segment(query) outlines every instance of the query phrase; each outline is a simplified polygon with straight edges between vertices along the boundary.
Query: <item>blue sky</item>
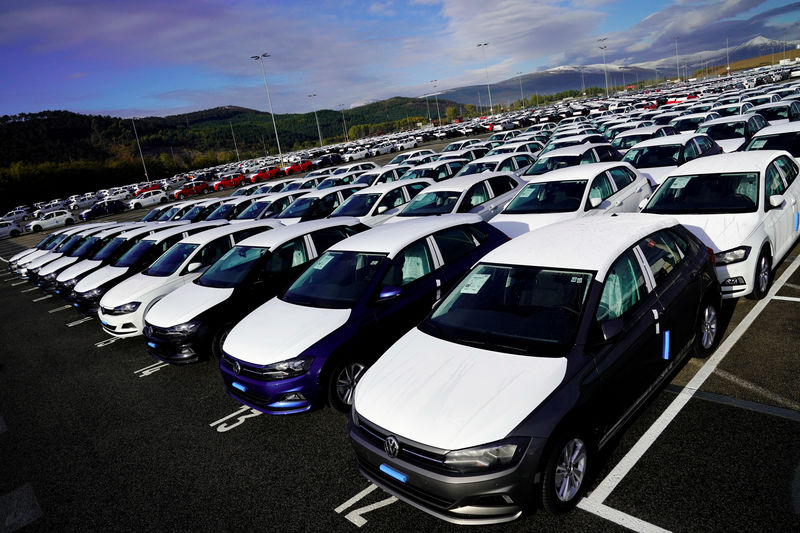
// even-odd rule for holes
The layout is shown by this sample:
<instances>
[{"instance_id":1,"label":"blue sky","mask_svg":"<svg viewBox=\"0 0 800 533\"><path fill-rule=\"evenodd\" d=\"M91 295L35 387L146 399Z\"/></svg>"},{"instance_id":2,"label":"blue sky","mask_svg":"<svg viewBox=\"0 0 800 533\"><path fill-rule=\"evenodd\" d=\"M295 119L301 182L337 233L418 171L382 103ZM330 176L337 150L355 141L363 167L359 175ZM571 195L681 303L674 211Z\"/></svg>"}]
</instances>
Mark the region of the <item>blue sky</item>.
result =
<instances>
[{"instance_id":1,"label":"blue sky","mask_svg":"<svg viewBox=\"0 0 800 533\"><path fill-rule=\"evenodd\" d=\"M4 0L0 9L0 115L56 109L119 116L167 115L225 105L267 109L261 69L249 56L267 51L272 56L264 61L275 113L306 112L314 108L338 109L397 95L416 96L432 91L433 78L440 89L485 83L484 60L477 43L486 41L486 67L492 82L553 66L596 64L602 62L596 39L607 37L607 61L628 65L656 60L674 55L674 38L678 35L681 54L724 48L726 35L733 46L759 35L778 40L800 40L800 4L766 0L676 0L656 2L637 0L386 0L369 2L341 0L177 0L170 2L147 0Z\"/></svg>"}]
</instances>

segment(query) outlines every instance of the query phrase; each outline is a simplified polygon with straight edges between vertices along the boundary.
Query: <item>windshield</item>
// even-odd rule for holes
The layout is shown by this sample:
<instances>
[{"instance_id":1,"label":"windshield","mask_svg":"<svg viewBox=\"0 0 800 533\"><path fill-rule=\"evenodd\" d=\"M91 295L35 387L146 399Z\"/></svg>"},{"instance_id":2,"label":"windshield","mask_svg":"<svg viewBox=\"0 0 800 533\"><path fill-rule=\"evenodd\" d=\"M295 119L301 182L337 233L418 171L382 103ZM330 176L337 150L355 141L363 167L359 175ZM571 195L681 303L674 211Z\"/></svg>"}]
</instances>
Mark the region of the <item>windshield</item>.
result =
<instances>
[{"instance_id":1,"label":"windshield","mask_svg":"<svg viewBox=\"0 0 800 533\"><path fill-rule=\"evenodd\" d=\"M267 207L273 202L269 200L264 200L266 201L254 202L251 204L241 213L234 219L241 220L254 219Z\"/></svg>"},{"instance_id":2,"label":"windshield","mask_svg":"<svg viewBox=\"0 0 800 533\"><path fill-rule=\"evenodd\" d=\"M74 250L68 255L71 257L80 257L84 255L89 252L92 247L99 241L99 237L95 236L85 238L87 239L82 243Z\"/></svg>"},{"instance_id":3,"label":"windshield","mask_svg":"<svg viewBox=\"0 0 800 533\"><path fill-rule=\"evenodd\" d=\"M462 143L452 143L454 144L447 145L442 151L442 153L454 151L459 151L461 148ZM492 140L491 138L488 140Z\"/></svg>"},{"instance_id":4,"label":"windshield","mask_svg":"<svg viewBox=\"0 0 800 533\"><path fill-rule=\"evenodd\" d=\"M350 197L330 215L331 217L344 216L351 216L355 217L362 216L366 216L381 196L380 192L372 194L357 194Z\"/></svg>"},{"instance_id":5,"label":"windshield","mask_svg":"<svg viewBox=\"0 0 800 533\"><path fill-rule=\"evenodd\" d=\"M419 326L421 330L433 336L453 342L499 351L538 356L563 356L570 348L575 338L587 296L593 277L592 273L551 269L529 266L482 265L477 266L447 297L431 316Z\"/></svg>"},{"instance_id":6,"label":"windshield","mask_svg":"<svg viewBox=\"0 0 800 533\"><path fill-rule=\"evenodd\" d=\"M106 244L90 258L93 260L100 260L100 261L108 259L126 240L126 239L118 237L112 240Z\"/></svg>"},{"instance_id":7,"label":"windshield","mask_svg":"<svg viewBox=\"0 0 800 533\"><path fill-rule=\"evenodd\" d=\"M396 156L389 162L390 165L394 165L399 164L405 161L409 156L409 154L400 154Z\"/></svg>"},{"instance_id":8,"label":"windshield","mask_svg":"<svg viewBox=\"0 0 800 533\"><path fill-rule=\"evenodd\" d=\"M776 107L767 108L759 110L759 114L761 114L767 121L786 120L789 118L788 114L789 106L774 106Z\"/></svg>"},{"instance_id":9,"label":"windshield","mask_svg":"<svg viewBox=\"0 0 800 533\"><path fill-rule=\"evenodd\" d=\"M786 150L796 157L800 156L800 132L788 132L786 133L770 135L761 135L752 139L746 148L747 151L754 150Z\"/></svg>"},{"instance_id":10,"label":"windshield","mask_svg":"<svg viewBox=\"0 0 800 533\"><path fill-rule=\"evenodd\" d=\"M697 117L693 118L686 118L674 120L670 122L677 130L686 131L694 131L700 124L704 122L705 117Z\"/></svg>"},{"instance_id":11,"label":"windshield","mask_svg":"<svg viewBox=\"0 0 800 533\"><path fill-rule=\"evenodd\" d=\"M642 141L650 139L652 137L648 134L640 134L642 135L637 135L617 136L611 143L613 147L619 150L626 150L632 147Z\"/></svg>"},{"instance_id":12,"label":"windshield","mask_svg":"<svg viewBox=\"0 0 800 533\"><path fill-rule=\"evenodd\" d=\"M320 182L320 183L316 188L317 190L321 190L333 187L338 185L341 180L338 178L327 178Z\"/></svg>"},{"instance_id":13,"label":"windshield","mask_svg":"<svg viewBox=\"0 0 800 533\"><path fill-rule=\"evenodd\" d=\"M65 241L56 248L55 247L55 251L58 252L66 253L72 250L74 246L75 246L84 238L80 235L75 234L71 236Z\"/></svg>"},{"instance_id":14,"label":"windshield","mask_svg":"<svg viewBox=\"0 0 800 533\"><path fill-rule=\"evenodd\" d=\"M46 250L52 250L65 241L69 235L61 234L56 236L53 240L46 244L43 249Z\"/></svg>"},{"instance_id":15,"label":"windshield","mask_svg":"<svg viewBox=\"0 0 800 533\"><path fill-rule=\"evenodd\" d=\"M494 171L494 170L498 163L496 162L474 162L467 165L459 172L459 176Z\"/></svg>"},{"instance_id":16,"label":"windshield","mask_svg":"<svg viewBox=\"0 0 800 533\"><path fill-rule=\"evenodd\" d=\"M758 203L758 173L730 173L728 174L709 174L668 177L654 195L643 212L663 214L709 214L754 212Z\"/></svg>"},{"instance_id":17,"label":"windshield","mask_svg":"<svg viewBox=\"0 0 800 533\"><path fill-rule=\"evenodd\" d=\"M206 221L228 219L233 212L235 206L231 204L223 204L216 208L209 216L205 218Z\"/></svg>"},{"instance_id":18,"label":"windshield","mask_svg":"<svg viewBox=\"0 0 800 533\"><path fill-rule=\"evenodd\" d=\"M509 214L548 213L573 212L580 208L586 185L589 180L573 180L569 181L541 182L527 184L522 190L508 205L503 212Z\"/></svg>"},{"instance_id":19,"label":"windshield","mask_svg":"<svg viewBox=\"0 0 800 533\"><path fill-rule=\"evenodd\" d=\"M139 220L142 222L147 222L156 220L160 217L164 210L160 208L156 208L147 213L147 214Z\"/></svg>"},{"instance_id":20,"label":"windshield","mask_svg":"<svg viewBox=\"0 0 800 533\"><path fill-rule=\"evenodd\" d=\"M142 240L135 244L122 255L113 265L116 267L129 267L135 265L139 260L143 258L148 251L157 244L152 240Z\"/></svg>"},{"instance_id":21,"label":"windshield","mask_svg":"<svg viewBox=\"0 0 800 533\"><path fill-rule=\"evenodd\" d=\"M313 209L319 198L299 198L283 211L279 214L277 218L295 218L303 216Z\"/></svg>"},{"instance_id":22,"label":"windshield","mask_svg":"<svg viewBox=\"0 0 800 533\"><path fill-rule=\"evenodd\" d=\"M565 155L563 156L557 156L540 158L525 171L524 175L540 175L550 171L565 167L580 165L581 156L577 155Z\"/></svg>"},{"instance_id":23,"label":"windshield","mask_svg":"<svg viewBox=\"0 0 800 533\"><path fill-rule=\"evenodd\" d=\"M707 134L715 140L720 140L740 138L745 136L745 131L746 121L733 122L702 126L698 128L697 132Z\"/></svg>"},{"instance_id":24,"label":"windshield","mask_svg":"<svg viewBox=\"0 0 800 533\"><path fill-rule=\"evenodd\" d=\"M248 246L235 246L224 255L194 282L199 285L220 288L230 288L238 286L247 278L248 274L254 271L259 264L263 263L262 258L268 254L269 248Z\"/></svg>"},{"instance_id":25,"label":"windshield","mask_svg":"<svg viewBox=\"0 0 800 533\"><path fill-rule=\"evenodd\" d=\"M191 209L177 220L192 220L200 214L205 208L204 206L197 205Z\"/></svg>"},{"instance_id":26,"label":"windshield","mask_svg":"<svg viewBox=\"0 0 800 533\"><path fill-rule=\"evenodd\" d=\"M182 208L178 206L175 206L168 209L159 216L158 215L157 221L168 221Z\"/></svg>"},{"instance_id":27,"label":"windshield","mask_svg":"<svg viewBox=\"0 0 800 533\"><path fill-rule=\"evenodd\" d=\"M630 149L623 157L622 161L628 162L636 168L647 168L673 166L677 166L679 163L683 145L677 144L675 145L663 145L635 148Z\"/></svg>"},{"instance_id":28,"label":"windshield","mask_svg":"<svg viewBox=\"0 0 800 533\"><path fill-rule=\"evenodd\" d=\"M177 271L178 269L199 245L187 243L176 243L153 263L148 269L144 271L144 274L151 276L165 277L170 275Z\"/></svg>"},{"instance_id":29,"label":"windshield","mask_svg":"<svg viewBox=\"0 0 800 533\"><path fill-rule=\"evenodd\" d=\"M433 173L432 169L428 168L412 168L403 174L400 179L403 180L423 178L433 178Z\"/></svg>"},{"instance_id":30,"label":"windshield","mask_svg":"<svg viewBox=\"0 0 800 533\"><path fill-rule=\"evenodd\" d=\"M451 213L454 209L461 195L460 191L438 191L434 192L424 192L415 197L397 216L420 216L435 215Z\"/></svg>"},{"instance_id":31,"label":"windshield","mask_svg":"<svg viewBox=\"0 0 800 533\"><path fill-rule=\"evenodd\" d=\"M334 308L350 308L360 299L369 286L371 281L387 260L385 254L327 251L318 259L295 281L282 298L286 302L313 307Z\"/></svg>"},{"instance_id":32,"label":"windshield","mask_svg":"<svg viewBox=\"0 0 800 533\"><path fill-rule=\"evenodd\" d=\"M375 182L378 177L378 173L365 173L360 176L355 180L354 184L360 184L371 185Z\"/></svg>"}]
</instances>

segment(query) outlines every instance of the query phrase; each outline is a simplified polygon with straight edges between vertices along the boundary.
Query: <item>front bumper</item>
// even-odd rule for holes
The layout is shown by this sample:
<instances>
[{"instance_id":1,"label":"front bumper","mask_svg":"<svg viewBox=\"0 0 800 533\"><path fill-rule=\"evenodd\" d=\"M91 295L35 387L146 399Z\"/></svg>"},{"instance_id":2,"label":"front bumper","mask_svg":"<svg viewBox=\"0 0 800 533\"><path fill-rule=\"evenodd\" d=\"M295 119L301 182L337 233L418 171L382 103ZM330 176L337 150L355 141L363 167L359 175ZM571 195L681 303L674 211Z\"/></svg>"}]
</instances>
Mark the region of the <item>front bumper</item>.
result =
<instances>
[{"instance_id":1,"label":"front bumper","mask_svg":"<svg viewBox=\"0 0 800 533\"><path fill-rule=\"evenodd\" d=\"M99 306L97 313L103 329L107 333L113 336L123 338L138 336L142 334L142 315L138 311L121 315L109 315L102 306Z\"/></svg>"},{"instance_id":2,"label":"front bumper","mask_svg":"<svg viewBox=\"0 0 800 533\"><path fill-rule=\"evenodd\" d=\"M68 295L63 292L59 293L79 312L88 316L95 316L98 314L99 306L99 301L102 296L95 297L87 297L82 293L76 293L73 289Z\"/></svg>"},{"instance_id":3,"label":"front bumper","mask_svg":"<svg viewBox=\"0 0 800 533\"><path fill-rule=\"evenodd\" d=\"M442 463L445 450L437 450L394 435L400 444L400 451L396 458L391 457L383 450L383 444L390 433L364 420L354 423L352 416L348 424L350 440L356 454L359 470L364 477L405 502L442 520L461 525L485 525L507 522L517 519L532 502L535 484L540 481L534 466L538 464L540 452L532 443L518 464L502 471L478 475L460 475L448 472Z\"/></svg>"},{"instance_id":4,"label":"front bumper","mask_svg":"<svg viewBox=\"0 0 800 533\"><path fill-rule=\"evenodd\" d=\"M722 297L726 299L737 298L751 294L753 289L756 264L757 257L752 257L753 253L747 260L727 265L716 266L715 269L717 277L719 281Z\"/></svg>"},{"instance_id":5,"label":"front bumper","mask_svg":"<svg viewBox=\"0 0 800 533\"><path fill-rule=\"evenodd\" d=\"M148 353L158 360L172 364L187 364L196 362L200 357L202 346L201 335L197 332L186 335L169 335L162 333L162 329L146 324L143 329L143 333L146 339Z\"/></svg>"},{"instance_id":6,"label":"front bumper","mask_svg":"<svg viewBox=\"0 0 800 533\"><path fill-rule=\"evenodd\" d=\"M318 384L319 371L317 367L322 365L316 359L309 370L302 375L281 380L269 381L258 379L258 375L255 371L258 367L236 359L224 353L219 365L222 377L227 393L235 400L259 411L269 414L295 414L309 411L316 403L319 389ZM237 362L241 370L237 374L234 369Z\"/></svg>"}]
</instances>

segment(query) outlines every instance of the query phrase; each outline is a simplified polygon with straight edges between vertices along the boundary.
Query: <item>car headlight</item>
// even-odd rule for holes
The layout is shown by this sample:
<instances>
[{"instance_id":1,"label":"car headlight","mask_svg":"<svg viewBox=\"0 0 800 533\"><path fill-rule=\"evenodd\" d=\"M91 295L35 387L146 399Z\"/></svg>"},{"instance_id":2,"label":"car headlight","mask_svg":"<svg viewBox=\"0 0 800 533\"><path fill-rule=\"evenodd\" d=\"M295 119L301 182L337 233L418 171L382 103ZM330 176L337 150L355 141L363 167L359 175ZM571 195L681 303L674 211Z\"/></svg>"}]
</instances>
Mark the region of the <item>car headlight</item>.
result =
<instances>
[{"instance_id":1,"label":"car headlight","mask_svg":"<svg viewBox=\"0 0 800 533\"><path fill-rule=\"evenodd\" d=\"M79 293L78 296L85 299L94 300L98 299L106 292L105 288L100 287L81 293Z\"/></svg>"},{"instance_id":2,"label":"car headlight","mask_svg":"<svg viewBox=\"0 0 800 533\"><path fill-rule=\"evenodd\" d=\"M138 309L141 303L135 301L126 303L108 310L108 314L115 315L120 315L132 313Z\"/></svg>"},{"instance_id":3,"label":"car headlight","mask_svg":"<svg viewBox=\"0 0 800 533\"><path fill-rule=\"evenodd\" d=\"M715 254L715 262L717 266L732 264L746 260L748 258L751 248L747 246L741 247L726 251L720 252Z\"/></svg>"},{"instance_id":4,"label":"car headlight","mask_svg":"<svg viewBox=\"0 0 800 533\"><path fill-rule=\"evenodd\" d=\"M65 281L61 282L59 282L59 285L66 289L72 289L77 284L78 280L77 276L76 278L71 278Z\"/></svg>"},{"instance_id":5,"label":"car headlight","mask_svg":"<svg viewBox=\"0 0 800 533\"><path fill-rule=\"evenodd\" d=\"M295 358L264 366L259 372L268 380L280 380L298 376L308 371L313 361L313 357L307 356L303 356Z\"/></svg>"},{"instance_id":6,"label":"car headlight","mask_svg":"<svg viewBox=\"0 0 800 533\"><path fill-rule=\"evenodd\" d=\"M479 473L486 473L502 469L518 463L528 446L530 439L525 437L513 437L500 441L475 447L451 451L445 455L444 465L462 474Z\"/></svg>"},{"instance_id":7,"label":"car headlight","mask_svg":"<svg viewBox=\"0 0 800 533\"><path fill-rule=\"evenodd\" d=\"M53 272L40 277L41 280L50 282L50 281L54 280L57 274L57 272Z\"/></svg>"},{"instance_id":8,"label":"car headlight","mask_svg":"<svg viewBox=\"0 0 800 533\"><path fill-rule=\"evenodd\" d=\"M180 336L187 335L193 333L198 330L201 324L201 321L191 321L183 323L171 327L162 329L165 334L170 335Z\"/></svg>"},{"instance_id":9,"label":"car headlight","mask_svg":"<svg viewBox=\"0 0 800 533\"><path fill-rule=\"evenodd\" d=\"M27 271L28 274L34 274L38 273L41 267L36 267L34 268L28 268Z\"/></svg>"}]
</instances>

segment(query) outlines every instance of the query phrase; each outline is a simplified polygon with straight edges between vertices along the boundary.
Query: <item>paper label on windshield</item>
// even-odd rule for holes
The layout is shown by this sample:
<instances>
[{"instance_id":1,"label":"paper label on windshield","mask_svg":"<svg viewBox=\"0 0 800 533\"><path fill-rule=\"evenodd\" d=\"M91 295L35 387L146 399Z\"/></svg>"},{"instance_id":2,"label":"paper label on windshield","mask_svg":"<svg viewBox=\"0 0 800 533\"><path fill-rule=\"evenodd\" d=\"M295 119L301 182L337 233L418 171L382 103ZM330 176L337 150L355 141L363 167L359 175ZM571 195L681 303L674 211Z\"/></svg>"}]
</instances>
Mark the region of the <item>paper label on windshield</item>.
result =
<instances>
[{"instance_id":1,"label":"paper label on windshield","mask_svg":"<svg viewBox=\"0 0 800 533\"><path fill-rule=\"evenodd\" d=\"M680 189L684 188L689 181L689 177L677 177L679 178L675 178L670 187L672 189Z\"/></svg>"},{"instance_id":2,"label":"paper label on windshield","mask_svg":"<svg viewBox=\"0 0 800 533\"><path fill-rule=\"evenodd\" d=\"M519 196L523 198L526 198L530 196L534 193L535 188L533 187L526 187L520 192Z\"/></svg>"},{"instance_id":3,"label":"paper label on windshield","mask_svg":"<svg viewBox=\"0 0 800 533\"><path fill-rule=\"evenodd\" d=\"M332 259L334 257L331 255L325 255L321 257L314 263L312 268L319 270L323 269Z\"/></svg>"},{"instance_id":4,"label":"paper label on windshield","mask_svg":"<svg viewBox=\"0 0 800 533\"><path fill-rule=\"evenodd\" d=\"M474 274L464 285L459 292L462 294L477 294L483 286L490 276L489 274Z\"/></svg>"}]
</instances>

